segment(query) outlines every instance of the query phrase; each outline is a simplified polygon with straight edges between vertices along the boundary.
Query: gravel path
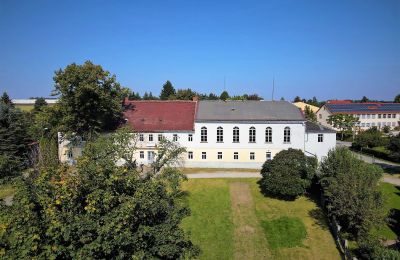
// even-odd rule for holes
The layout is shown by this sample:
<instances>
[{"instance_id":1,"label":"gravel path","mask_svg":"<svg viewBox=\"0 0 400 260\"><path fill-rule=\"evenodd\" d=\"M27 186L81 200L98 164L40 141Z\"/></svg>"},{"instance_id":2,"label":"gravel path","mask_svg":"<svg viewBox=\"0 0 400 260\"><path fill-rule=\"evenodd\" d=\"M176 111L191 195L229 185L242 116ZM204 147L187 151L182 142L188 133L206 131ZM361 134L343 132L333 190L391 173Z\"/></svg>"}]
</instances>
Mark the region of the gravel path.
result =
<instances>
[{"instance_id":1,"label":"gravel path","mask_svg":"<svg viewBox=\"0 0 400 260\"><path fill-rule=\"evenodd\" d=\"M193 179L212 178L261 178L261 177L260 173L256 172L246 172L242 171L236 172L226 172L220 171L222 172L204 172L200 173L186 174L186 175L189 179Z\"/></svg>"},{"instance_id":2,"label":"gravel path","mask_svg":"<svg viewBox=\"0 0 400 260\"><path fill-rule=\"evenodd\" d=\"M392 177L384 177L383 180L385 182L390 183L395 185L400 186L400 178Z\"/></svg>"}]
</instances>

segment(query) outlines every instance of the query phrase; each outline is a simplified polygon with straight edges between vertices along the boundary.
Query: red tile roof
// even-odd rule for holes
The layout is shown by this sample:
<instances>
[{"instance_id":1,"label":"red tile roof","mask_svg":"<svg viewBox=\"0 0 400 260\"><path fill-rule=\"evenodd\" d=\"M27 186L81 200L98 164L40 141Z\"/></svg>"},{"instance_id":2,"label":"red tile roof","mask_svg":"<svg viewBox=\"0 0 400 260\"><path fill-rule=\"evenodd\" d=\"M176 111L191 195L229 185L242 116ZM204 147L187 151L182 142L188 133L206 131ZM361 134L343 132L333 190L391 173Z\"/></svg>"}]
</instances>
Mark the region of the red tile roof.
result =
<instances>
[{"instance_id":1,"label":"red tile roof","mask_svg":"<svg viewBox=\"0 0 400 260\"><path fill-rule=\"evenodd\" d=\"M197 102L191 101L126 101L123 102L126 108L123 116L127 119L127 123L131 125L136 132L155 132L178 131L194 131L194 123L196 111L196 106Z\"/></svg>"}]
</instances>

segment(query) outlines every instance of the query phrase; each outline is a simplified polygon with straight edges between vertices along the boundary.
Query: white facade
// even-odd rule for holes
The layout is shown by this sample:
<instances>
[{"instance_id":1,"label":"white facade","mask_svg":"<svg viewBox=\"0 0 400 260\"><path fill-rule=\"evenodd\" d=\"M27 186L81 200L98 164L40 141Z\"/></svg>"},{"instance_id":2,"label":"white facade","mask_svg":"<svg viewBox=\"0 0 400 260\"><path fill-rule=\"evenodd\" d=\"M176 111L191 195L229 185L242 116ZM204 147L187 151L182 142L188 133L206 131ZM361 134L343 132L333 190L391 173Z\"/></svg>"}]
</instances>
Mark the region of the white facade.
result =
<instances>
[{"instance_id":1,"label":"white facade","mask_svg":"<svg viewBox=\"0 0 400 260\"><path fill-rule=\"evenodd\" d=\"M180 145L186 148L187 152L183 156L183 166L197 168L260 168L267 159L271 159L280 151L291 148L303 150L307 156L315 156L320 160L327 155L328 151L336 146L336 134L333 132L307 133L306 130L305 122L273 122L263 123L257 122L253 123L247 122L230 123L222 122L195 122L195 132L163 133L138 133L138 137L136 157L138 164L149 164L154 160L157 153L157 145L159 138L164 137L172 141L176 140ZM285 142L284 138L285 134L285 128L290 129L289 142ZM255 142L250 141L250 128L253 132L253 127L255 131ZM232 132L239 130L239 142ZM204 140L205 128L207 132L207 141ZM203 129L203 142L202 139L202 127ZM268 127L268 135L265 133ZM318 142L318 135L321 136Z\"/></svg>"}]
</instances>

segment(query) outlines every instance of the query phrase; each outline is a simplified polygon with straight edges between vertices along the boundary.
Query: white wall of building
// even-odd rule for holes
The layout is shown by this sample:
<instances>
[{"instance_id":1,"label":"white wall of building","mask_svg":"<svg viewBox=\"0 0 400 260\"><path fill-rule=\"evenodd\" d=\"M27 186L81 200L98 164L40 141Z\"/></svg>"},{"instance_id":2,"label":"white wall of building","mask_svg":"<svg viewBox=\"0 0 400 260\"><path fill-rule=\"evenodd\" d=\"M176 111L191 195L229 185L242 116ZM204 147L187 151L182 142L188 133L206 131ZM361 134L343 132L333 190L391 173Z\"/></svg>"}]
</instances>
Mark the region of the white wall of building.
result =
<instances>
[{"instance_id":1,"label":"white wall of building","mask_svg":"<svg viewBox=\"0 0 400 260\"><path fill-rule=\"evenodd\" d=\"M307 155L310 155L310 153L316 156L320 162L326 155L327 157L328 152L336 147L336 133L331 133L327 132L323 133L316 133L312 132L310 133L306 133L305 144L305 150ZM322 134L322 141L317 137Z\"/></svg>"}]
</instances>

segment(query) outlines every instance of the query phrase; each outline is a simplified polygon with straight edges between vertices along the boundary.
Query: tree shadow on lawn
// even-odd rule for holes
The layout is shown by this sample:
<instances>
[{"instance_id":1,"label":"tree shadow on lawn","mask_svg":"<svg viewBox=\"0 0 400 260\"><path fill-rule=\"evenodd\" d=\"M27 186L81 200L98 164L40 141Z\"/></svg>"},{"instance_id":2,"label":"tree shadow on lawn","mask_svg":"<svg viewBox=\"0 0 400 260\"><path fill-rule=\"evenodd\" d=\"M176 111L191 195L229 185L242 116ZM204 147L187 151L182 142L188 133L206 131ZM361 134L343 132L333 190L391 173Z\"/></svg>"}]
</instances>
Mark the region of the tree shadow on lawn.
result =
<instances>
[{"instance_id":1,"label":"tree shadow on lawn","mask_svg":"<svg viewBox=\"0 0 400 260\"><path fill-rule=\"evenodd\" d=\"M328 230L329 229L327 217L324 212L321 208L317 208L310 210L308 214L310 215L309 216L315 220L315 224L319 226L320 227L324 230Z\"/></svg>"},{"instance_id":2,"label":"tree shadow on lawn","mask_svg":"<svg viewBox=\"0 0 400 260\"><path fill-rule=\"evenodd\" d=\"M389 228L398 236L396 237L400 237L400 210L398 209L393 208L391 209L390 210L388 224ZM398 186L397 188L399 188Z\"/></svg>"}]
</instances>

